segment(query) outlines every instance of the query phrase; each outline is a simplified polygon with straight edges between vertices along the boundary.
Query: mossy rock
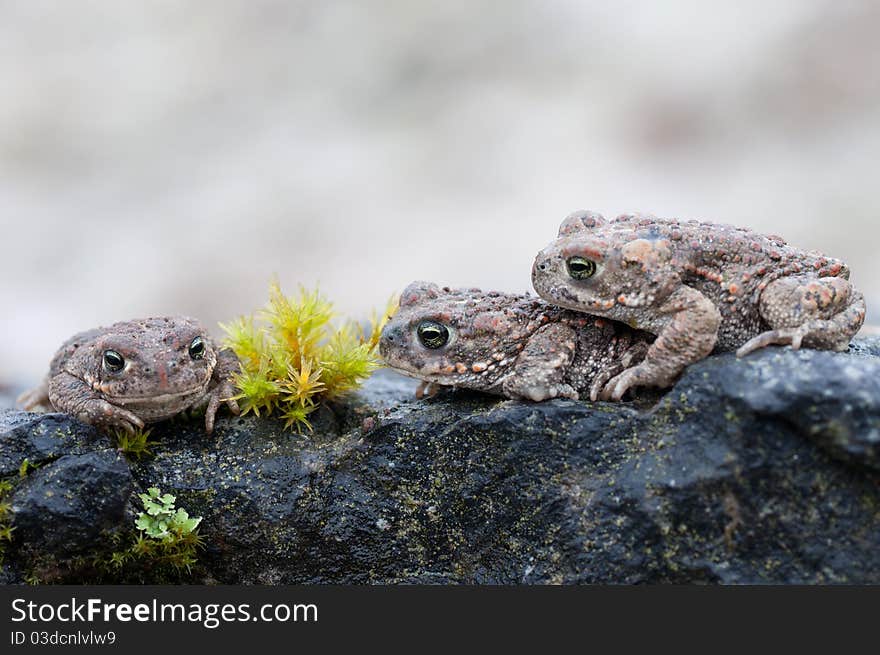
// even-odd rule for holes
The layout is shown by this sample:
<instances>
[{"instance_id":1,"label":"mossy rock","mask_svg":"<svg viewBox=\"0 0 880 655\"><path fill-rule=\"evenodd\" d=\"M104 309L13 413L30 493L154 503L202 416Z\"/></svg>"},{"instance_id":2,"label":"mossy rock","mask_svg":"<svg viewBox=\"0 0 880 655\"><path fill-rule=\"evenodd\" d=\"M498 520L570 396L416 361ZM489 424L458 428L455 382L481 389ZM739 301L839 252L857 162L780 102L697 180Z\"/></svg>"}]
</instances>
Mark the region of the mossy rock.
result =
<instances>
[{"instance_id":1,"label":"mossy rock","mask_svg":"<svg viewBox=\"0 0 880 655\"><path fill-rule=\"evenodd\" d=\"M109 449L107 440L90 428L61 415L0 414L0 464L15 471L25 457L41 467L19 481L14 492L13 520L40 515L46 530L69 535L63 544L14 538L7 552L6 580L14 581L31 572L35 558L83 556L100 547L99 536L130 528L139 508L136 493L152 486L176 495L178 506L203 519L199 529L206 543L198 568L181 580L229 583L576 583L699 582L722 583L880 583L880 339L859 339L847 354L772 348L739 360L730 355L715 356L690 368L673 389L620 404L558 400L534 405L452 390L426 400L414 400L414 382L382 371L346 402L325 407L313 414L314 434L286 432L278 419L224 417L209 438L198 421L174 421L154 427L154 457L128 463ZM67 458L91 456L108 464L83 477L82 488L66 483L77 517L36 502ZM75 567L56 579L77 582ZM100 535L77 531L81 525L93 525Z\"/></svg>"}]
</instances>

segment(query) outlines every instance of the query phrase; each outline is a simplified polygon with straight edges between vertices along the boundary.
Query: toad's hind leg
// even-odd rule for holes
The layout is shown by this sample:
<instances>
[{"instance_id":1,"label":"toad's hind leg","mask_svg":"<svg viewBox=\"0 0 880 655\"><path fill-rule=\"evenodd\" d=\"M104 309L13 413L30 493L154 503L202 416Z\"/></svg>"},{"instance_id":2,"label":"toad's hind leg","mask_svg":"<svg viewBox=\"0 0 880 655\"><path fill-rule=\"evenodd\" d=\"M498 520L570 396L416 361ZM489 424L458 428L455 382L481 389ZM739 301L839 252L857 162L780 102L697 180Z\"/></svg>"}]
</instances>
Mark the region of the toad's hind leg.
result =
<instances>
[{"instance_id":1,"label":"toad's hind leg","mask_svg":"<svg viewBox=\"0 0 880 655\"><path fill-rule=\"evenodd\" d=\"M846 349L851 339L858 331L864 322L866 309L863 295L854 289L846 279L837 277L812 278L801 276L776 279L762 292L759 302L759 310L762 317L772 329L753 338L736 352L741 357L755 350L771 345L791 345L794 350L804 346L812 348L841 351Z\"/></svg>"}]
</instances>

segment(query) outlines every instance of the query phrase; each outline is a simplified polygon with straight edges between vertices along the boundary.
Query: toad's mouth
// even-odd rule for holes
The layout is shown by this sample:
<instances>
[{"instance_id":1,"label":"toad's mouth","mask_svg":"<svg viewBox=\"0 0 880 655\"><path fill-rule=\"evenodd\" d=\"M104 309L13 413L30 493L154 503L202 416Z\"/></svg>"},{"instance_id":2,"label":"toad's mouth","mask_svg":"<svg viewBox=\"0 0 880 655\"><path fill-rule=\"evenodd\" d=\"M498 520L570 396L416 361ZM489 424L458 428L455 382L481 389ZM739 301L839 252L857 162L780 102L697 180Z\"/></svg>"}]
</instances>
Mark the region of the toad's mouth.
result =
<instances>
[{"instance_id":1,"label":"toad's mouth","mask_svg":"<svg viewBox=\"0 0 880 655\"><path fill-rule=\"evenodd\" d=\"M405 368L390 364L386 360L385 367L386 368L404 376L422 381L428 380L429 381L435 381L428 378L439 377L434 374L418 372L411 369Z\"/></svg>"},{"instance_id":2,"label":"toad's mouth","mask_svg":"<svg viewBox=\"0 0 880 655\"><path fill-rule=\"evenodd\" d=\"M454 373L450 373L446 374L438 372L418 371L411 368L405 368L394 365L390 363L386 359L385 368L405 376L423 382L428 382L444 386L460 386L466 382L468 376L464 376Z\"/></svg>"},{"instance_id":3,"label":"toad's mouth","mask_svg":"<svg viewBox=\"0 0 880 655\"><path fill-rule=\"evenodd\" d=\"M196 395L204 391L206 385L198 385L185 390L169 393L138 396L121 396L105 395L108 400L115 404L122 405L136 405L145 404L158 405L168 403L190 396Z\"/></svg>"}]
</instances>

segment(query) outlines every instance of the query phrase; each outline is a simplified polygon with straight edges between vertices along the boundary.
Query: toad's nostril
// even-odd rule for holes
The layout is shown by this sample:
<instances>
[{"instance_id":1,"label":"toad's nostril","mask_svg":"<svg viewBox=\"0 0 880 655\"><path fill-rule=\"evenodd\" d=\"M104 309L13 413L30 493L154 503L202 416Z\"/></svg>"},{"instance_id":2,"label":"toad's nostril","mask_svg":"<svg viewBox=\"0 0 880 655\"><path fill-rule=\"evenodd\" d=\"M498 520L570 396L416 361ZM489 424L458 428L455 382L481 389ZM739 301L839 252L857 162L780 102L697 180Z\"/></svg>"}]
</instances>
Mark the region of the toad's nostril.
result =
<instances>
[{"instance_id":1,"label":"toad's nostril","mask_svg":"<svg viewBox=\"0 0 880 655\"><path fill-rule=\"evenodd\" d=\"M401 331L399 327L395 326L386 326L381 335L380 343L380 347L384 345L387 346L393 345L401 340Z\"/></svg>"}]
</instances>

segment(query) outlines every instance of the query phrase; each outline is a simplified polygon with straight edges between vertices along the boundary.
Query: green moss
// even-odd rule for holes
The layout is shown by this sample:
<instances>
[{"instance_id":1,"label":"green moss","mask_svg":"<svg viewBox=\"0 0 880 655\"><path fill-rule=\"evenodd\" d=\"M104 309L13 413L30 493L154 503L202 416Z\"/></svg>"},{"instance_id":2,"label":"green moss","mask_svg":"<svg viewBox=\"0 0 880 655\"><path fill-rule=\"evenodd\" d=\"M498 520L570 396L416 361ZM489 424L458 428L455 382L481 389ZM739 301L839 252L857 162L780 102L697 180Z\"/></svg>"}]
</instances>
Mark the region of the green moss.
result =
<instances>
[{"instance_id":1,"label":"green moss","mask_svg":"<svg viewBox=\"0 0 880 655\"><path fill-rule=\"evenodd\" d=\"M233 376L240 393L236 396L244 414L251 412L258 416L277 412L285 419L287 428L312 429L307 416L323 401L337 397L358 387L378 365L377 346L382 327L397 306L393 299L381 319L374 314L369 331L352 322L335 325L333 319L335 315L332 304L317 292L301 288L297 296L285 296L276 281L270 287L268 304L254 316L242 317L232 323L220 325L227 335L225 345L234 351L241 363L241 371Z\"/></svg>"},{"instance_id":2,"label":"green moss","mask_svg":"<svg viewBox=\"0 0 880 655\"><path fill-rule=\"evenodd\" d=\"M30 462L28 458L25 458L22 462L19 468L19 477L24 478L28 475L29 471L39 468L39 465L36 465Z\"/></svg>"},{"instance_id":3,"label":"green moss","mask_svg":"<svg viewBox=\"0 0 880 655\"><path fill-rule=\"evenodd\" d=\"M116 431L114 435L117 447L128 459L135 459L139 460L143 457L148 456L152 456L152 452L150 448L159 442L150 439L151 429L139 430L132 434L122 430Z\"/></svg>"},{"instance_id":4,"label":"green moss","mask_svg":"<svg viewBox=\"0 0 880 655\"><path fill-rule=\"evenodd\" d=\"M12 483L7 480L0 480L0 566L2 566L5 555L6 546L12 539L12 534L15 529L11 523L11 504L8 499L12 488Z\"/></svg>"}]
</instances>

